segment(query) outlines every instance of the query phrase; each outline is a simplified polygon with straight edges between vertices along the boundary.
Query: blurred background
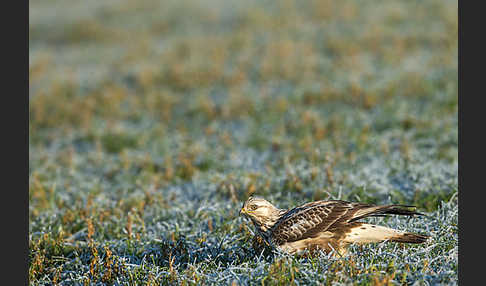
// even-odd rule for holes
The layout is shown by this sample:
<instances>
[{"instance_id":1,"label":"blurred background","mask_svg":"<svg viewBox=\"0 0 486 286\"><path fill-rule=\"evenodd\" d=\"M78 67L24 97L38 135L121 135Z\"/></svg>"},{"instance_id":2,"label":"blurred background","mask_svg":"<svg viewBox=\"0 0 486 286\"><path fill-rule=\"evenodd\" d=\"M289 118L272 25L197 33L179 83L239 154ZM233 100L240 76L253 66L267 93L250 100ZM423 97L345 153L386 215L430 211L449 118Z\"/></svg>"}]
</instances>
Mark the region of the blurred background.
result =
<instances>
[{"instance_id":1,"label":"blurred background","mask_svg":"<svg viewBox=\"0 0 486 286\"><path fill-rule=\"evenodd\" d=\"M141 186L156 180L163 185L212 174L241 181L239 187L252 184L264 193L271 191L264 182L283 175L299 191L312 193L322 188L333 191L331 180L348 192L359 186L366 186L368 192L387 193L397 190L412 199L413 193L442 191L442 186L427 189L413 184L438 177L438 184L457 180L457 1L449 1L332 1L31 1L29 31L30 173L34 178L42 172L46 180L52 176L93 174L83 169L93 169L97 176L106 173L116 174L138 167ZM297 178L312 175L323 181L317 188L306 188ZM419 168L413 175L406 168Z\"/></svg>"},{"instance_id":2,"label":"blurred background","mask_svg":"<svg viewBox=\"0 0 486 286\"><path fill-rule=\"evenodd\" d=\"M211 221L212 228L234 218L243 201L251 194L263 196L284 208L315 199L337 198L375 203L398 203L415 204L425 211L433 211L457 192L458 152L458 30L457 1L440 0L422 1L329 1L184 0L174 1L103 1L31 0L29 4L29 234L55 232L62 237L73 235L91 224L98 230L92 237L100 242L127 236L126 224L142 240L164 235L157 222L177 217L176 213L189 216L205 202L215 207L208 212L224 216ZM167 222L166 231L184 228L180 219L177 225ZM189 226L186 235L197 231Z\"/></svg>"}]
</instances>

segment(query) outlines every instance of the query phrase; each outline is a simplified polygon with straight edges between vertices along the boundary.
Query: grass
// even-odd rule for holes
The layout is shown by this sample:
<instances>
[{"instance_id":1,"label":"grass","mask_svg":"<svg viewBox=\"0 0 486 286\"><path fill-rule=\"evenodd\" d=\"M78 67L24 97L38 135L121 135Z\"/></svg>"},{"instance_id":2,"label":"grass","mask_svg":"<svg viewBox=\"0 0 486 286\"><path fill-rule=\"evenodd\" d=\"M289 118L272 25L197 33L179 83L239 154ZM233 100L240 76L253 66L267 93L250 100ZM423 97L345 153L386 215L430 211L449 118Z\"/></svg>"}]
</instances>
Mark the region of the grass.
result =
<instances>
[{"instance_id":1,"label":"grass","mask_svg":"<svg viewBox=\"0 0 486 286\"><path fill-rule=\"evenodd\" d=\"M29 32L29 285L213 285L345 285L457 284L458 246L457 204L458 182L457 1L204 1L81 1L30 1ZM257 249L251 225L237 214L244 200L251 194L261 195L283 208L319 199L335 198L381 204L386 203L414 204L428 216L409 220L399 218L377 219L377 223L433 235L425 245L378 244L352 248L348 257L290 257Z\"/></svg>"}]
</instances>

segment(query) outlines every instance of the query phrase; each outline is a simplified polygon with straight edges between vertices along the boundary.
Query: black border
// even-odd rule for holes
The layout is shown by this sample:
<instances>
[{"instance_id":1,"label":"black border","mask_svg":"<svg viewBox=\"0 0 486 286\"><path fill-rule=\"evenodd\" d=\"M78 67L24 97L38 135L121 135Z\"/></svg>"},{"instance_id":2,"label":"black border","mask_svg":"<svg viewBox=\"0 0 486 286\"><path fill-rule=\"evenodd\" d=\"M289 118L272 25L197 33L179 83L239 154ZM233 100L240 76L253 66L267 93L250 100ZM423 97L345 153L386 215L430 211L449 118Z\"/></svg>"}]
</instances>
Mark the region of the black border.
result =
<instances>
[{"instance_id":1,"label":"black border","mask_svg":"<svg viewBox=\"0 0 486 286\"><path fill-rule=\"evenodd\" d=\"M481 19L484 13L482 9L464 5L474 3L469 1L458 1L458 105L458 143L458 156L459 166L458 170L459 186L459 227L458 276L459 284L468 285L481 285L481 275L484 270L482 259L477 261L474 256L480 257L479 250L484 248L482 230L485 223L482 211L484 209L482 196L484 184L480 179L484 174L484 168L480 165L483 158L478 151L480 147L485 147L483 136L484 128L480 117L474 116L483 113L484 105L479 102L475 104L473 98L481 99L484 88L478 84L484 80L484 61L477 57L484 53L486 47L483 43ZM469 38L469 45L464 41ZM468 66L469 72L465 71Z\"/></svg>"}]
</instances>

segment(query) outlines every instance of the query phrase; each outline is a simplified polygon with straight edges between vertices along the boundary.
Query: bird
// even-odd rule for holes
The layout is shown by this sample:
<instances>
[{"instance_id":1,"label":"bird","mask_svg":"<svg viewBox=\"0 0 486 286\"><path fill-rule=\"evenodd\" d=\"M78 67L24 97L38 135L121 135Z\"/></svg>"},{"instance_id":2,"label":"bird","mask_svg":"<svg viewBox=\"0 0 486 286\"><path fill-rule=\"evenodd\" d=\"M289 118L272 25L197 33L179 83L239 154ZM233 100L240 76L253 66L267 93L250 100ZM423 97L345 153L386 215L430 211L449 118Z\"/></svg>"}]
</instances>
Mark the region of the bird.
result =
<instances>
[{"instance_id":1,"label":"bird","mask_svg":"<svg viewBox=\"0 0 486 286\"><path fill-rule=\"evenodd\" d=\"M403 215L407 216L424 215L415 211L416 207L412 206L392 204L388 205L374 205L365 203L340 200L321 200L306 203L288 210L278 208L268 201L260 197L250 196L244 203L239 214L250 219L256 230L257 237L267 245L289 254L295 254L314 253L318 251L322 251L327 254L332 253L336 255L345 255L350 244L359 244L376 243L385 241L418 244L426 242L430 236L393 229L388 227L361 222L360 220L369 217L382 217L390 215Z\"/></svg>"}]
</instances>

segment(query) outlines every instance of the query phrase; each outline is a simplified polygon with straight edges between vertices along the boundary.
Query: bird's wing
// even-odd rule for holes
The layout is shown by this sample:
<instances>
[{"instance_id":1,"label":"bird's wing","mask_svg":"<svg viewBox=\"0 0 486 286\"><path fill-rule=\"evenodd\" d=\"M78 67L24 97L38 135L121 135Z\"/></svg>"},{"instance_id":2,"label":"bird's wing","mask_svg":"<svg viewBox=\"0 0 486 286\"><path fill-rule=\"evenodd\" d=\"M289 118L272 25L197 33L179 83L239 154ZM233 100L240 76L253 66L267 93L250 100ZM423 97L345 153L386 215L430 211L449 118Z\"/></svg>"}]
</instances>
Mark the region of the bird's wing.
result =
<instances>
[{"instance_id":1,"label":"bird's wing","mask_svg":"<svg viewBox=\"0 0 486 286\"><path fill-rule=\"evenodd\" d=\"M331 201L320 201L308 203L290 210L282 216L270 230L272 234L273 241L278 245L288 242L291 242L307 238L312 238L317 236L321 233L327 231L335 231L341 228L349 228L348 222L356 216L356 213L373 206L367 204L346 202L346 201L333 200Z\"/></svg>"},{"instance_id":2,"label":"bird's wing","mask_svg":"<svg viewBox=\"0 0 486 286\"><path fill-rule=\"evenodd\" d=\"M324 232L329 231L334 238L339 238L343 236L353 228L361 224L355 221L368 217L377 217L389 215L406 215L410 216L422 214L410 209L414 206L394 205L374 206L369 204L361 203L355 203L338 200L332 200L330 201L319 201L308 203L290 210L283 215L270 230L274 242L278 245L308 238L315 238Z\"/></svg>"}]
</instances>

